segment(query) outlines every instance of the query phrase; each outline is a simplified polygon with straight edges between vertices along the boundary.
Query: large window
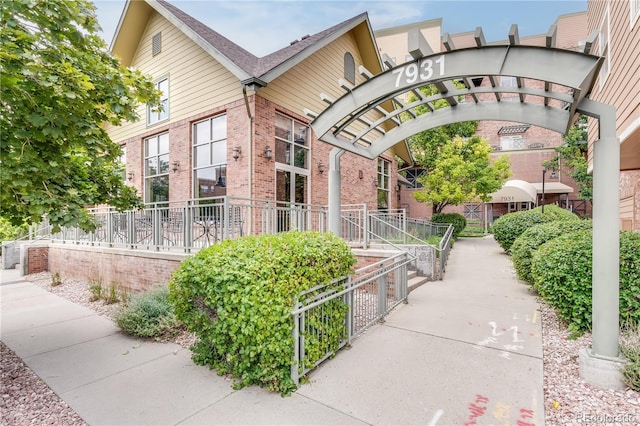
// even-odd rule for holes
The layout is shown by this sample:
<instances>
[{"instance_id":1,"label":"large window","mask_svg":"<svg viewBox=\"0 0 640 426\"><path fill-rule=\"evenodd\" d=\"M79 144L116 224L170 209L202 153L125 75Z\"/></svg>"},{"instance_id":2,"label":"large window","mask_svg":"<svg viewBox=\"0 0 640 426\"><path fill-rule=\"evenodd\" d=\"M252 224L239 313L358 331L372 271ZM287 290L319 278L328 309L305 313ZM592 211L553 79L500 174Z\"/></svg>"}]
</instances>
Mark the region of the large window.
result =
<instances>
[{"instance_id":1,"label":"large window","mask_svg":"<svg viewBox=\"0 0 640 426\"><path fill-rule=\"evenodd\" d=\"M378 209L385 210L389 208L390 177L390 162L386 160L378 158L378 162L377 185L377 199Z\"/></svg>"},{"instance_id":2,"label":"large window","mask_svg":"<svg viewBox=\"0 0 640 426\"><path fill-rule=\"evenodd\" d=\"M410 189L418 189L423 187L423 184L417 180L426 174L425 170L420 168L409 169L405 170L406 178L411 184Z\"/></svg>"},{"instance_id":3,"label":"large window","mask_svg":"<svg viewBox=\"0 0 640 426\"><path fill-rule=\"evenodd\" d=\"M160 109L156 109L151 107L152 106L147 106L147 124L150 125L164 120L169 117L169 79L170 78L166 77L159 80L155 83L156 88L162 92L160 99Z\"/></svg>"},{"instance_id":4,"label":"large window","mask_svg":"<svg viewBox=\"0 0 640 426\"><path fill-rule=\"evenodd\" d=\"M309 129L306 125L302 123L277 113L276 118L275 162L301 169L309 169Z\"/></svg>"},{"instance_id":5,"label":"large window","mask_svg":"<svg viewBox=\"0 0 640 426\"><path fill-rule=\"evenodd\" d=\"M164 133L144 140L145 148L145 165L144 169L145 177L145 203L151 203L168 201L169 195L169 133Z\"/></svg>"},{"instance_id":6,"label":"large window","mask_svg":"<svg viewBox=\"0 0 640 426\"><path fill-rule=\"evenodd\" d=\"M227 143L227 119L226 115L221 115L198 122L193 125L193 155L194 177L194 197L201 198L226 195Z\"/></svg>"}]
</instances>

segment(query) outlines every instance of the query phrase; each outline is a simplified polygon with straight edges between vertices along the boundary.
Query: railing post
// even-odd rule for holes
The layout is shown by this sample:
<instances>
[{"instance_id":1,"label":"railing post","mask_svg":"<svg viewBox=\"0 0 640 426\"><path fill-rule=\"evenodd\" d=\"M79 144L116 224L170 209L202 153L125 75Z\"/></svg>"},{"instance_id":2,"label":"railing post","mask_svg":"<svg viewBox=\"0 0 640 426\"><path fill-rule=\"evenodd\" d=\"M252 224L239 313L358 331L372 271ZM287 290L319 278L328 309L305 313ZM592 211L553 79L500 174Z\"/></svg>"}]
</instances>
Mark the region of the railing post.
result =
<instances>
[{"instance_id":1,"label":"railing post","mask_svg":"<svg viewBox=\"0 0 640 426\"><path fill-rule=\"evenodd\" d=\"M293 320L294 324L292 332L294 348L293 349L293 355L291 367L291 378L296 387L299 385L299 380L300 356L300 327L300 317L301 313L293 314ZM294 310L298 310L302 305L298 302L294 305Z\"/></svg>"},{"instance_id":2,"label":"railing post","mask_svg":"<svg viewBox=\"0 0 640 426\"><path fill-rule=\"evenodd\" d=\"M163 242L162 237L162 225L161 216L162 216L160 208L155 208L152 212L151 218L152 224L151 222L152 230L152 243L156 248L158 251ZM167 218L169 213L167 209Z\"/></svg>"},{"instance_id":3,"label":"railing post","mask_svg":"<svg viewBox=\"0 0 640 426\"><path fill-rule=\"evenodd\" d=\"M364 230L363 249L367 249L369 245L369 235L370 227L369 218L368 207L366 203L364 203L363 206L362 213L363 215L362 220L364 224L363 228Z\"/></svg>"},{"instance_id":4,"label":"railing post","mask_svg":"<svg viewBox=\"0 0 640 426\"><path fill-rule=\"evenodd\" d=\"M382 323L385 321L386 308L387 302L386 303L387 295L387 278L388 274L386 273L378 277L377 284L378 312L379 322ZM386 268L383 265L382 268Z\"/></svg>"},{"instance_id":5,"label":"railing post","mask_svg":"<svg viewBox=\"0 0 640 426\"><path fill-rule=\"evenodd\" d=\"M345 294L345 302L348 307L346 322L347 334L347 345L351 346L351 341L353 337L354 321L355 312L354 305L354 293L352 287L351 277L348 277L346 284L346 287L351 289Z\"/></svg>"},{"instance_id":6,"label":"railing post","mask_svg":"<svg viewBox=\"0 0 640 426\"><path fill-rule=\"evenodd\" d=\"M223 200L223 210L222 221L223 225L222 234L223 235L222 239L223 241L229 239L230 235L229 233L230 229L230 223L229 221L230 217L229 213L230 205L229 207L228 197L225 196Z\"/></svg>"}]
</instances>

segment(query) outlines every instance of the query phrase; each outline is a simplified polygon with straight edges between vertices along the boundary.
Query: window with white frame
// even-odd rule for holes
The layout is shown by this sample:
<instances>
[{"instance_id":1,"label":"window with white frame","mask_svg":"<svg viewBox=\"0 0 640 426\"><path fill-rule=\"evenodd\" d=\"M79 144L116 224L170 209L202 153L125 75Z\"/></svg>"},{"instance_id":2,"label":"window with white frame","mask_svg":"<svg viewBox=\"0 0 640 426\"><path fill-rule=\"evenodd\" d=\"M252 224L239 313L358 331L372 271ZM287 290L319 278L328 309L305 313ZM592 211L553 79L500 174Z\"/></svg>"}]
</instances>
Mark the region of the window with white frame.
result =
<instances>
[{"instance_id":1,"label":"window with white frame","mask_svg":"<svg viewBox=\"0 0 640 426\"><path fill-rule=\"evenodd\" d=\"M168 201L169 195L169 133L163 133L144 140L144 154L145 152L144 165L145 199L145 203L151 203Z\"/></svg>"},{"instance_id":2,"label":"window with white frame","mask_svg":"<svg viewBox=\"0 0 640 426\"><path fill-rule=\"evenodd\" d=\"M414 168L405 170L406 178L411 184L410 189L418 189L423 187L423 184L418 179L426 175L425 170L420 168Z\"/></svg>"},{"instance_id":3,"label":"window with white frame","mask_svg":"<svg viewBox=\"0 0 640 426\"><path fill-rule=\"evenodd\" d=\"M517 87L517 81L515 76L501 76L501 86L508 88L513 88ZM518 101L519 99L518 95L514 93L504 93L502 99L503 101L512 102Z\"/></svg>"},{"instance_id":4,"label":"window with white frame","mask_svg":"<svg viewBox=\"0 0 640 426\"><path fill-rule=\"evenodd\" d=\"M630 6L630 24L631 28L633 28L635 24L640 18L640 0L629 0Z\"/></svg>"},{"instance_id":5,"label":"window with white frame","mask_svg":"<svg viewBox=\"0 0 640 426\"><path fill-rule=\"evenodd\" d=\"M389 209L390 176L391 164L390 162L381 158L378 158L377 186L377 203L378 209L383 210Z\"/></svg>"},{"instance_id":6,"label":"window with white frame","mask_svg":"<svg viewBox=\"0 0 640 426\"><path fill-rule=\"evenodd\" d=\"M291 166L300 169L309 169L310 146L309 141L309 128L304 124L281 114L276 114L275 127L275 162Z\"/></svg>"},{"instance_id":7,"label":"window with white frame","mask_svg":"<svg viewBox=\"0 0 640 426\"><path fill-rule=\"evenodd\" d=\"M226 195L227 161L227 115L221 115L198 122L193 125L193 142L194 194L195 198L202 198Z\"/></svg>"},{"instance_id":8,"label":"window with white frame","mask_svg":"<svg viewBox=\"0 0 640 426\"><path fill-rule=\"evenodd\" d=\"M168 76L156 81L155 85L157 90L161 91L160 103L160 107L153 107L149 105L147 107L147 124L151 125L164 120L168 119L169 115L169 80Z\"/></svg>"},{"instance_id":9,"label":"window with white frame","mask_svg":"<svg viewBox=\"0 0 640 426\"><path fill-rule=\"evenodd\" d=\"M355 61L353 55L349 52L344 53L344 78L351 83L355 85Z\"/></svg>"},{"instance_id":10,"label":"window with white frame","mask_svg":"<svg viewBox=\"0 0 640 426\"><path fill-rule=\"evenodd\" d=\"M609 10L607 6L600 28L598 40L599 55L604 57L605 59L600 70L599 79L600 88L602 87L608 77L610 70L610 33Z\"/></svg>"}]
</instances>

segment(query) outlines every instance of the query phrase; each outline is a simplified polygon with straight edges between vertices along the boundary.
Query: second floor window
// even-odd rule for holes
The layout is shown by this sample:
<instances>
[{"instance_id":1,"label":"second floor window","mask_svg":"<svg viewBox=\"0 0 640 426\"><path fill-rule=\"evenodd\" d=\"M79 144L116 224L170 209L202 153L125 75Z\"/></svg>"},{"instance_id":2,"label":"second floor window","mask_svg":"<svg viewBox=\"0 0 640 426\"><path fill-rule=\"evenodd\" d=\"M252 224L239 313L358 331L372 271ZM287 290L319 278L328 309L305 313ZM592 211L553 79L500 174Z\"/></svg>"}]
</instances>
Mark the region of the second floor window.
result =
<instances>
[{"instance_id":1,"label":"second floor window","mask_svg":"<svg viewBox=\"0 0 640 426\"><path fill-rule=\"evenodd\" d=\"M169 117L169 78L165 77L155 83L157 89L162 92L160 100L160 109L157 109L147 105L147 124L150 125L164 120Z\"/></svg>"},{"instance_id":2,"label":"second floor window","mask_svg":"<svg viewBox=\"0 0 640 426\"><path fill-rule=\"evenodd\" d=\"M193 155L194 177L194 194L196 198L202 198L226 195L227 163L227 122L226 115L221 115L198 122L193 125Z\"/></svg>"}]
</instances>

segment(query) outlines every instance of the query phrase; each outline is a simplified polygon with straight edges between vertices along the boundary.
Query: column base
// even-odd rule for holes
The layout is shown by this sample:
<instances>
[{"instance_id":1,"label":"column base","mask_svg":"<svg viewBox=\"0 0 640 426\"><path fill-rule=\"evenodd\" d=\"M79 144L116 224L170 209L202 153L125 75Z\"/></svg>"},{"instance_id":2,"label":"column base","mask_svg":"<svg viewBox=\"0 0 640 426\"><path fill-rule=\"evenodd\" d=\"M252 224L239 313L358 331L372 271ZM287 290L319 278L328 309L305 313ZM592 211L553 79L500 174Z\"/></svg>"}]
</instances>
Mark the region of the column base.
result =
<instances>
[{"instance_id":1,"label":"column base","mask_svg":"<svg viewBox=\"0 0 640 426\"><path fill-rule=\"evenodd\" d=\"M626 361L624 358L604 358L595 356L589 348L579 350L579 365L580 377L590 384L604 389L623 390L626 386L623 381L623 376L621 368Z\"/></svg>"}]
</instances>

